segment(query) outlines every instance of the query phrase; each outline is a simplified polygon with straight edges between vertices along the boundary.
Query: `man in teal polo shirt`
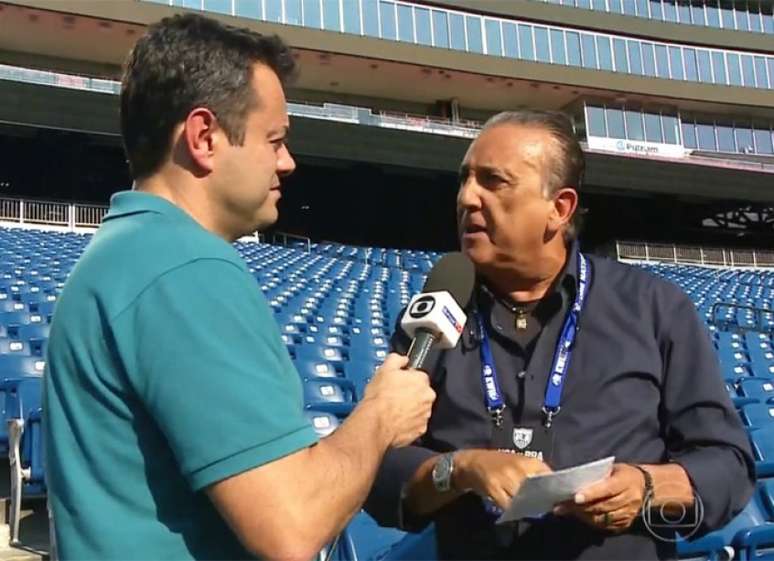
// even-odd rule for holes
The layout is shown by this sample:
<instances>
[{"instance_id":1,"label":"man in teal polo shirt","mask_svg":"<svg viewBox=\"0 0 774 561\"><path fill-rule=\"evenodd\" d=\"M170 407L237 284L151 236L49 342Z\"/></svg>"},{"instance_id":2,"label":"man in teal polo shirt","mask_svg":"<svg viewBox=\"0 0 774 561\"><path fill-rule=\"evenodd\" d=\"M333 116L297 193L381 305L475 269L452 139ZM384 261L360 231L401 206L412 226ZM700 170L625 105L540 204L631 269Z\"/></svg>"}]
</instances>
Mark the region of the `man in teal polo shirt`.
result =
<instances>
[{"instance_id":1,"label":"man in teal polo shirt","mask_svg":"<svg viewBox=\"0 0 774 561\"><path fill-rule=\"evenodd\" d=\"M296 168L285 144L289 124L282 83L293 70L292 56L279 38L266 38L194 15L164 19L139 40L127 62L121 93L122 134L136 189L113 196L110 211L68 279L52 323L45 380L44 413L48 478L59 556L63 559L239 559L252 557L308 561L359 510L386 449L408 444L425 431L434 397L425 374L405 368L406 358L392 354L378 371L357 408L335 433L319 442L302 413L302 388L270 311L246 265L229 242L276 222L281 179Z\"/></svg>"}]
</instances>

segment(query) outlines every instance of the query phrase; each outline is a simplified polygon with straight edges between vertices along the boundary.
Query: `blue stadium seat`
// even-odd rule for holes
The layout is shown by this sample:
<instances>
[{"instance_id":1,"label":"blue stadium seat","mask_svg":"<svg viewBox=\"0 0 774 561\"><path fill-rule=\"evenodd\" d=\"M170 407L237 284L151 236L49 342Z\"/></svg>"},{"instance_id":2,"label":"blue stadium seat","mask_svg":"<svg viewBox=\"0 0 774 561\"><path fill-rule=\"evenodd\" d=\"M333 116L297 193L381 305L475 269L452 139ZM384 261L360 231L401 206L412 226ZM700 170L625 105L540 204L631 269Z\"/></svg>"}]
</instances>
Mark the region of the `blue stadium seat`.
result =
<instances>
[{"instance_id":1,"label":"blue stadium seat","mask_svg":"<svg viewBox=\"0 0 774 561\"><path fill-rule=\"evenodd\" d=\"M14 325L24 325L34 323L42 323L44 319L41 314L27 311L17 311L15 312L0 312L0 323L7 326Z\"/></svg>"},{"instance_id":2,"label":"blue stadium seat","mask_svg":"<svg viewBox=\"0 0 774 561\"><path fill-rule=\"evenodd\" d=\"M758 481L758 489L760 493L762 504L766 511L770 520L774 520L774 479L766 479Z\"/></svg>"},{"instance_id":3,"label":"blue stadium seat","mask_svg":"<svg viewBox=\"0 0 774 561\"><path fill-rule=\"evenodd\" d=\"M336 378L328 379L303 379L305 408L314 409L342 416L349 414L354 407L357 398L354 385L347 380Z\"/></svg>"},{"instance_id":4,"label":"blue stadium seat","mask_svg":"<svg viewBox=\"0 0 774 561\"><path fill-rule=\"evenodd\" d=\"M50 331L50 326L46 323L31 323L33 324L21 325L18 329L18 337L23 340L44 339L48 339Z\"/></svg>"},{"instance_id":5,"label":"blue stadium seat","mask_svg":"<svg viewBox=\"0 0 774 561\"><path fill-rule=\"evenodd\" d=\"M753 430L749 433L756 462L756 472L759 477L774 477L774 423L770 426L758 428Z\"/></svg>"},{"instance_id":6,"label":"blue stadium seat","mask_svg":"<svg viewBox=\"0 0 774 561\"><path fill-rule=\"evenodd\" d=\"M677 544L678 556L682 559L695 559L724 560L731 559L734 552L738 553L743 550L749 553L754 547L753 541L748 534L749 529L764 525L768 519L767 513L762 507L758 496L754 495L743 510L728 524L719 530L715 531L693 540L679 540Z\"/></svg>"},{"instance_id":7,"label":"blue stadium seat","mask_svg":"<svg viewBox=\"0 0 774 561\"><path fill-rule=\"evenodd\" d=\"M294 362L295 367L302 378L334 378L343 376L342 372L337 370L334 364L323 360L313 360L301 358L297 358Z\"/></svg>"},{"instance_id":8,"label":"blue stadium seat","mask_svg":"<svg viewBox=\"0 0 774 561\"><path fill-rule=\"evenodd\" d=\"M41 302L35 303L30 304L30 309L33 314L38 314L46 318L50 318L53 314L55 309L56 303L55 301L45 301Z\"/></svg>"},{"instance_id":9,"label":"blue stadium seat","mask_svg":"<svg viewBox=\"0 0 774 561\"><path fill-rule=\"evenodd\" d=\"M324 438L333 432L338 427L340 423L337 417L333 414L328 412L311 409L306 409L304 412L305 416L317 434L319 438Z\"/></svg>"},{"instance_id":10,"label":"blue stadium seat","mask_svg":"<svg viewBox=\"0 0 774 561\"><path fill-rule=\"evenodd\" d=\"M437 549L435 537L435 530L432 524L419 534L408 534L390 548L380 559L380 561L404 561L427 560L435 560L440 559Z\"/></svg>"},{"instance_id":11,"label":"blue stadium seat","mask_svg":"<svg viewBox=\"0 0 774 561\"><path fill-rule=\"evenodd\" d=\"M758 403L754 403L746 405L741 408L741 416L744 423L747 427L758 428L762 428L774 424L774 404Z\"/></svg>"},{"instance_id":12,"label":"blue stadium seat","mask_svg":"<svg viewBox=\"0 0 774 561\"><path fill-rule=\"evenodd\" d=\"M31 354L30 344L26 341L7 338L0 338L0 355L8 355L13 354L26 356L30 356Z\"/></svg>"},{"instance_id":13,"label":"blue stadium seat","mask_svg":"<svg viewBox=\"0 0 774 561\"><path fill-rule=\"evenodd\" d=\"M738 390L742 397L753 398L759 401L764 402L774 397L774 379L770 379L755 377L741 379L738 383Z\"/></svg>"},{"instance_id":14,"label":"blue stadium seat","mask_svg":"<svg viewBox=\"0 0 774 561\"><path fill-rule=\"evenodd\" d=\"M36 357L13 354L0 355L0 380L7 378L15 378L27 376L38 376L42 375L45 367L45 360L41 357Z\"/></svg>"},{"instance_id":15,"label":"blue stadium seat","mask_svg":"<svg viewBox=\"0 0 774 561\"><path fill-rule=\"evenodd\" d=\"M21 517L21 507L22 497L36 497L45 495L46 491L42 428L41 392L40 379L28 378L18 382L17 390L17 411L8 422L10 475L11 481L11 492L9 510L9 522L12 545L19 542L19 525Z\"/></svg>"},{"instance_id":16,"label":"blue stadium seat","mask_svg":"<svg viewBox=\"0 0 774 561\"><path fill-rule=\"evenodd\" d=\"M311 360L319 360L336 363L341 362L345 362L349 358L345 349L338 347L328 347L316 344L304 344L297 347L297 358Z\"/></svg>"},{"instance_id":17,"label":"blue stadium seat","mask_svg":"<svg viewBox=\"0 0 774 561\"><path fill-rule=\"evenodd\" d=\"M12 299L10 300L0 300L0 313L17 312L22 312L29 311L27 305L21 302Z\"/></svg>"}]
</instances>

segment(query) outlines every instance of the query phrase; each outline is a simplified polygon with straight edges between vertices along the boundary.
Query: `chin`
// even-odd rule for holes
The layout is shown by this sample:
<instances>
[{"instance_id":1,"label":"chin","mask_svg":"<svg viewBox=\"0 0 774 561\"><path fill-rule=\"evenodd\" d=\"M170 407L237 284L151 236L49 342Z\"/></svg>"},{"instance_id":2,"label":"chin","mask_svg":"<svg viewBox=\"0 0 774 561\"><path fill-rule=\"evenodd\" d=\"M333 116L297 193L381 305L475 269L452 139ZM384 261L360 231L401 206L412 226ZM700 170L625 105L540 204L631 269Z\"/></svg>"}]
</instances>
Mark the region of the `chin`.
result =
<instances>
[{"instance_id":1,"label":"chin","mask_svg":"<svg viewBox=\"0 0 774 561\"><path fill-rule=\"evenodd\" d=\"M465 244L463 243L461 252L477 267L483 266L491 262L492 258L492 252L487 248L481 247L480 244Z\"/></svg>"},{"instance_id":2,"label":"chin","mask_svg":"<svg viewBox=\"0 0 774 561\"><path fill-rule=\"evenodd\" d=\"M262 231L267 229L274 225L278 220L279 214L276 208L271 211L264 211L259 214L256 218L254 222L256 231Z\"/></svg>"}]
</instances>

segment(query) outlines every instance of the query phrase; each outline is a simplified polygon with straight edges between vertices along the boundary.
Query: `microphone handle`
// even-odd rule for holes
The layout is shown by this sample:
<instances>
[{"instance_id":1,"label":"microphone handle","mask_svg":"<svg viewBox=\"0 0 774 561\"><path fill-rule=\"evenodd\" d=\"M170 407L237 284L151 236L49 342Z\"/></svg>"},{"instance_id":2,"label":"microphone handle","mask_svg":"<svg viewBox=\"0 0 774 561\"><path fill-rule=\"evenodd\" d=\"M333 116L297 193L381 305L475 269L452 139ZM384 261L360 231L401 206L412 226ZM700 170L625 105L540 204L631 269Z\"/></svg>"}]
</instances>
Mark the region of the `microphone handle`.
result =
<instances>
[{"instance_id":1,"label":"microphone handle","mask_svg":"<svg viewBox=\"0 0 774 561\"><path fill-rule=\"evenodd\" d=\"M436 335L428 330L424 329L418 329L408 351L409 363L409 367L416 369L422 369L425 361L433 345L436 341Z\"/></svg>"}]
</instances>

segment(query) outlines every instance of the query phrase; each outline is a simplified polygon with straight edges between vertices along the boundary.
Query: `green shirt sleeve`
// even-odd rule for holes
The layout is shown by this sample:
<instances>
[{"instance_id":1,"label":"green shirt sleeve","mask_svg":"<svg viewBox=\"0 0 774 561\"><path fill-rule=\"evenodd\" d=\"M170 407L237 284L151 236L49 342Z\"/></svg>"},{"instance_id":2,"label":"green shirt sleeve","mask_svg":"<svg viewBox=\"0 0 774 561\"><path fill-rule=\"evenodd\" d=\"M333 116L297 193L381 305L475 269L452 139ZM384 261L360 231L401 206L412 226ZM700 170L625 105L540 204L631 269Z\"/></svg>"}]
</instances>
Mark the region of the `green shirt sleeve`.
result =
<instances>
[{"instance_id":1,"label":"green shirt sleeve","mask_svg":"<svg viewBox=\"0 0 774 561\"><path fill-rule=\"evenodd\" d=\"M119 313L114 322L117 345L121 346L130 383L166 438L183 474L194 490L272 461L315 443L318 437L304 416L301 382L289 358L270 310L255 281L246 270L225 259L199 259L166 272L151 283L129 307Z\"/></svg>"}]
</instances>

